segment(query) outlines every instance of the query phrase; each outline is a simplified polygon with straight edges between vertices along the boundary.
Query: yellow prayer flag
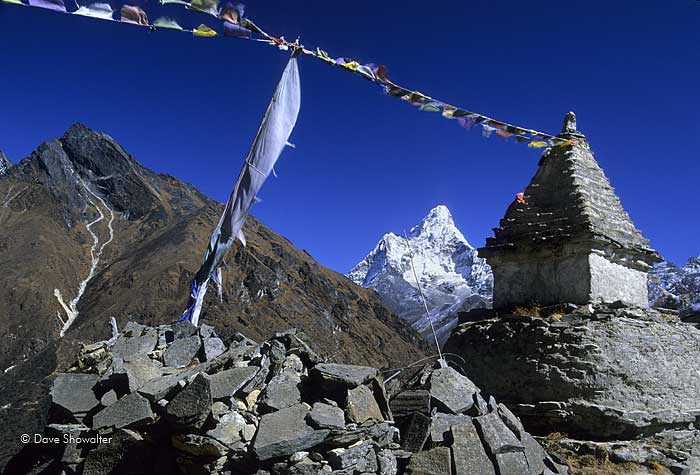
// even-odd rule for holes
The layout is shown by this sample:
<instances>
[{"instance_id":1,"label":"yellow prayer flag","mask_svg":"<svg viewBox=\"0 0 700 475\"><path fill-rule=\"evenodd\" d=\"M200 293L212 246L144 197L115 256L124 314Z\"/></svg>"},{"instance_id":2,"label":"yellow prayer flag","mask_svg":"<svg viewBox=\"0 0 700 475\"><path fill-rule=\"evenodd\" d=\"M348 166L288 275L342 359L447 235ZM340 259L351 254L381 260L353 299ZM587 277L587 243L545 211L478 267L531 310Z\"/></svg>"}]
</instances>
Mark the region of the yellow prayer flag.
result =
<instances>
[{"instance_id":1,"label":"yellow prayer flag","mask_svg":"<svg viewBox=\"0 0 700 475\"><path fill-rule=\"evenodd\" d=\"M218 35L218 33L209 27L203 24L202 24L193 31L194 36L209 37L213 37Z\"/></svg>"},{"instance_id":2,"label":"yellow prayer flag","mask_svg":"<svg viewBox=\"0 0 700 475\"><path fill-rule=\"evenodd\" d=\"M533 141L528 144L528 147L533 148L542 148L547 146L548 145L547 142L541 141Z\"/></svg>"}]
</instances>

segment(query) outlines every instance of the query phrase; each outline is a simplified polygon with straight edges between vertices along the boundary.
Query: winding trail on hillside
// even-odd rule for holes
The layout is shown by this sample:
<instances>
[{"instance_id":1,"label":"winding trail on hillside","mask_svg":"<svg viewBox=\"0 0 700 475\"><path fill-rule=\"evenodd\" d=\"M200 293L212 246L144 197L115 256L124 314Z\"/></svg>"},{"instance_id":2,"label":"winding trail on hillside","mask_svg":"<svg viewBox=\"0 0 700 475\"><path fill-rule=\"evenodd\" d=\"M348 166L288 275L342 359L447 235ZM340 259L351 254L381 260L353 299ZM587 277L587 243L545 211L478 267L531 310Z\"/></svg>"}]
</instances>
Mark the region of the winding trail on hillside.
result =
<instances>
[{"instance_id":1,"label":"winding trail on hillside","mask_svg":"<svg viewBox=\"0 0 700 475\"><path fill-rule=\"evenodd\" d=\"M57 314L58 318L62 325L60 335L62 338L70 328L77 318L79 313L77 309L79 303L86 290L88 283L94 278L102 255L104 250L114 239L114 231L113 224L115 217L115 213L100 196L95 193L87 186L79 175L75 174L79 183L86 192L100 202L110 215L107 225L109 232L109 239L101 243L98 234L93 230L93 226L97 225L105 219L105 214L98 204L88 196L86 198L89 204L95 208L98 213L98 217L92 221L86 224L86 228L94 240L90 250L90 257L91 261L90 268L87 277L80 282L76 296L67 305L59 289L54 289L54 294L66 315L65 321L61 316L59 311Z\"/></svg>"}]
</instances>

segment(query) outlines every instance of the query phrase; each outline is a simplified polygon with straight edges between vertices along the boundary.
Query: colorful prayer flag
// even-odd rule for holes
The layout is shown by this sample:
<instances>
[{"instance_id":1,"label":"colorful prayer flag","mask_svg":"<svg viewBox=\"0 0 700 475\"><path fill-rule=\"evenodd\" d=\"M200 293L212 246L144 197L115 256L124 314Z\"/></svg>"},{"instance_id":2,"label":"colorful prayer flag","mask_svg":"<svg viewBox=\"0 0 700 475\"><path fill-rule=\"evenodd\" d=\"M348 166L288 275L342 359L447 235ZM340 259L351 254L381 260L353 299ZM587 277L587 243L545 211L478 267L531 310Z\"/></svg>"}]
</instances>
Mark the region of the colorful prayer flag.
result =
<instances>
[{"instance_id":1,"label":"colorful prayer flag","mask_svg":"<svg viewBox=\"0 0 700 475\"><path fill-rule=\"evenodd\" d=\"M52 10L54 11L66 13L67 11L63 0L29 0L30 6Z\"/></svg>"},{"instance_id":2,"label":"colorful prayer flag","mask_svg":"<svg viewBox=\"0 0 700 475\"><path fill-rule=\"evenodd\" d=\"M201 24L201 25L196 28L198 29L193 30L193 34L196 36L205 37L213 37L218 35L218 33L214 30L207 26L208 25Z\"/></svg>"},{"instance_id":3,"label":"colorful prayer flag","mask_svg":"<svg viewBox=\"0 0 700 475\"><path fill-rule=\"evenodd\" d=\"M205 13L218 17L218 0L192 0L189 4L190 8Z\"/></svg>"},{"instance_id":4,"label":"colorful prayer flag","mask_svg":"<svg viewBox=\"0 0 700 475\"><path fill-rule=\"evenodd\" d=\"M158 28L173 29L182 31L183 29L175 20L167 17L160 17L154 22L154 26Z\"/></svg>"},{"instance_id":5,"label":"colorful prayer flag","mask_svg":"<svg viewBox=\"0 0 700 475\"><path fill-rule=\"evenodd\" d=\"M86 6L79 6L81 7L72 14L107 20L113 20L113 10L109 4L103 3L96 3Z\"/></svg>"},{"instance_id":6,"label":"colorful prayer flag","mask_svg":"<svg viewBox=\"0 0 700 475\"><path fill-rule=\"evenodd\" d=\"M548 143L544 141L533 141L528 144L528 147L533 148L543 148L548 146Z\"/></svg>"},{"instance_id":7,"label":"colorful prayer flag","mask_svg":"<svg viewBox=\"0 0 700 475\"><path fill-rule=\"evenodd\" d=\"M250 39L252 35L252 31L237 24L233 24L227 21L223 22L224 32L224 36L229 37L241 38Z\"/></svg>"},{"instance_id":8,"label":"colorful prayer flag","mask_svg":"<svg viewBox=\"0 0 700 475\"><path fill-rule=\"evenodd\" d=\"M142 26L149 26L148 18L144 10L137 6L128 5L124 5L121 9L121 17L120 21L126 23L134 24Z\"/></svg>"}]
</instances>

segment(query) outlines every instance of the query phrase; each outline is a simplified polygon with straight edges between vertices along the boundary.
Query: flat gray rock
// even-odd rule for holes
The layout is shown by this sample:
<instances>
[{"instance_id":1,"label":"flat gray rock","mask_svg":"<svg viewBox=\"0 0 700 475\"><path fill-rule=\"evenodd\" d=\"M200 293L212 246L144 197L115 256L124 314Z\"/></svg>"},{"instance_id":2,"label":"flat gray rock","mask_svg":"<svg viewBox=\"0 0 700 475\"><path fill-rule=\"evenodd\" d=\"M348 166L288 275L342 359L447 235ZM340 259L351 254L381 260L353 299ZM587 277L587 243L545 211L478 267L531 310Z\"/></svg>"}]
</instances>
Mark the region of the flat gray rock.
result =
<instances>
[{"instance_id":1,"label":"flat gray rock","mask_svg":"<svg viewBox=\"0 0 700 475\"><path fill-rule=\"evenodd\" d=\"M376 400L371 390L367 386L361 385L347 391L346 402L346 413L349 421L361 424L368 421L380 422L384 420L382 413Z\"/></svg>"},{"instance_id":2,"label":"flat gray rock","mask_svg":"<svg viewBox=\"0 0 700 475\"><path fill-rule=\"evenodd\" d=\"M513 433L501 420L495 412L487 415L478 417L474 419L481 432L486 447L490 454L495 457L495 455L512 452L524 452L524 446Z\"/></svg>"},{"instance_id":3,"label":"flat gray rock","mask_svg":"<svg viewBox=\"0 0 700 475\"><path fill-rule=\"evenodd\" d=\"M431 419L420 412L415 412L410 418L404 429L402 430L401 439L402 444L401 448L406 451L413 452L418 452L422 450L430 434Z\"/></svg>"},{"instance_id":4,"label":"flat gray rock","mask_svg":"<svg viewBox=\"0 0 700 475\"><path fill-rule=\"evenodd\" d=\"M188 366L199 352L202 344L198 335L176 339L166 350L163 355L163 360L166 366L176 368L180 368Z\"/></svg>"},{"instance_id":5,"label":"flat gray rock","mask_svg":"<svg viewBox=\"0 0 700 475\"><path fill-rule=\"evenodd\" d=\"M99 377L97 375L72 373L61 373L56 377L51 388L50 393L53 403L76 416L82 416L97 406L99 402L92 389L98 381Z\"/></svg>"},{"instance_id":6,"label":"flat gray rock","mask_svg":"<svg viewBox=\"0 0 700 475\"><path fill-rule=\"evenodd\" d=\"M143 354L138 354L134 356L127 357L122 365L122 371L126 374L128 382L128 388L131 393L143 387L147 383L162 376L161 368L150 358Z\"/></svg>"},{"instance_id":7,"label":"flat gray rock","mask_svg":"<svg viewBox=\"0 0 700 475\"><path fill-rule=\"evenodd\" d=\"M138 427L152 423L154 420L154 415L151 409L149 401L137 393L132 393L123 397L108 407L107 407L93 416L93 429L95 430L112 427L117 429Z\"/></svg>"},{"instance_id":8,"label":"flat gray rock","mask_svg":"<svg viewBox=\"0 0 700 475\"><path fill-rule=\"evenodd\" d=\"M484 475L497 475L494 466L485 449L474 425L469 418L451 427L453 442L452 446L455 471L455 475L471 475L475 474Z\"/></svg>"},{"instance_id":9,"label":"flat gray rock","mask_svg":"<svg viewBox=\"0 0 700 475\"><path fill-rule=\"evenodd\" d=\"M174 448L181 451L197 457L211 458L216 459L225 455L228 451L227 447L218 441L210 437L193 434L178 434L172 436L171 440Z\"/></svg>"},{"instance_id":10,"label":"flat gray rock","mask_svg":"<svg viewBox=\"0 0 700 475\"><path fill-rule=\"evenodd\" d=\"M167 420L176 428L189 428L200 429L204 424L211 410L213 404L210 386L210 379L206 374L200 373L195 378L188 386L174 397L167 405L165 409L165 415Z\"/></svg>"},{"instance_id":11,"label":"flat gray rock","mask_svg":"<svg viewBox=\"0 0 700 475\"><path fill-rule=\"evenodd\" d=\"M158 341L158 332L156 329L129 322L124 329L122 333L118 338L112 349L113 356L118 357L125 358L139 354L146 354L153 351Z\"/></svg>"},{"instance_id":12,"label":"flat gray rock","mask_svg":"<svg viewBox=\"0 0 700 475\"><path fill-rule=\"evenodd\" d=\"M390 404L391 410L396 418L401 418L409 416L415 412L420 412L427 416L429 416L431 412L431 404L429 391L422 389L417 390L409 390L403 391L390 400Z\"/></svg>"},{"instance_id":13,"label":"flat gray rock","mask_svg":"<svg viewBox=\"0 0 700 475\"><path fill-rule=\"evenodd\" d=\"M203 340L204 353L206 361L210 361L214 359L225 352L226 348L224 342L220 338L216 337L210 337Z\"/></svg>"},{"instance_id":14,"label":"flat gray rock","mask_svg":"<svg viewBox=\"0 0 700 475\"><path fill-rule=\"evenodd\" d=\"M128 429L119 429L112 435L109 442L101 443L96 449L89 451L83 468L82 475L138 474L149 473L149 453L143 438L137 433Z\"/></svg>"},{"instance_id":15,"label":"flat gray rock","mask_svg":"<svg viewBox=\"0 0 700 475\"><path fill-rule=\"evenodd\" d=\"M326 456L331 466L334 470L346 470L350 469L356 473L376 473L378 467L376 459L376 454L373 448L373 444L370 440L348 448L339 448L328 451Z\"/></svg>"},{"instance_id":16,"label":"flat gray rock","mask_svg":"<svg viewBox=\"0 0 700 475\"><path fill-rule=\"evenodd\" d=\"M322 363L315 366L311 371L311 375L324 383L332 385L341 385L349 388L353 388L365 383L378 375L378 371L374 368L361 366Z\"/></svg>"},{"instance_id":17,"label":"flat gray rock","mask_svg":"<svg viewBox=\"0 0 700 475\"><path fill-rule=\"evenodd\" d=\"M452 426L467 422L471 424L471 418L462 414L457 415L453 414L437 413L432 417L432 423L430 429L430 435L432 443L444 443L446 435L448 435Z\"/></svg>"},{"instance_id":18,"label":"flat gray rock","mask_svg":"<svg viewBox=\"0 0 700 475\"><path fill-rule=\"evenodd\" d=\"M297 452L309 449L323 442L329 434L329 430L315 430L306 423L306 418L310 411L308 406L304 404L297 405L272 413L263 415L260 421L257 434L254 441L253 449L259 460L263 461L276 458L285 457Z\"/></svg>"},{"instance_id":19,"label":"flat gray rock","mask_svg":"<svg viewBox=\"0 0 700 475\"><path fill-rule=\"evenodd\" d=\"M309 424L318 429L341 429L345 427L345 414L343 410L338 407L322 403L315 403L308 417Z\"/></svg>"},{"instance_id":20,"label":"flat gray rock","mask_svg":"<svg viewBox=\"0 0 700 475\"><path fill-rule=\"evenodd\" d=\"M479 391L472 381L455 370L450 367L435 369L430 378L430 394L433 400L440 404L448 411L456 414L464 412L471 408L474 404L474 400L473 395Z\"/></svg>"},{"instance_id":21,"label":"flat gray rock","mask_svg":"<svg viewBox=\"0 0 700 475\"><path fill-rule=\"evenodd\" d=\"M242 446L242 432L245 428L247 424L245 419L238 412L231 412L222 416L217 423L215 428L208 431L207 436L211 437L230 448L230 449L241 448Z\"/></svg>"},{"instance_id":22,"label":"flat gray rock","mask_svg":"<svg viewBox=\"0 0 700 475\"><path fill-rule=\"evenodd\" d=\"M540 472L533 472L528 465L524 452L507 452L496 455L496 462L500 475L539 475Z\"/></svg>"},{"instance_id":23,"label":"flat gray rock","mask_svg":"<svg viewBox=\"0 0 700 475\"><path fill-rule=\"evenodd\" d=\"M451 451L449 447L437 447L432 449L414 454L409 461L406 471L407 475L452 475L452 470Z\"/></svg>"},{"instance_id":24,"label":"flat gray rock","mask_svg":"<svg viewBox=\"0 0 700 475\"><path fill-rule=\"evenodd\" d=\"M301 394L299 388L301 380L297 373L290 369L286 369L271 379L264 390L259 401L262 404L273 410L278 410L293 406L301 401Z\"/></svg>"},{"instance_id":25,"label":"flat gray rock","mask_svg":"<svg viewBox=\"0 0 700 475\"><path fill-rule=\"evenodd\" d=\"M254 366L247 366L245 367L236 367L216 373L211 376L211 383L212 397L214 400L221 399L227 399L231 397L250 381L260 369Z\"/></svg>"},{"instance_id":26,"label":"flat gray rock","mask_svg":"<svg viewBox=\"0 0 700 475\"><path fill-rule=\"evenodd\" d=\"M539 474L545 470L546 466L544 460L548 458L547 454L537 441L527 432L523 432L521 436L521 441L525 447L525 456L532 473Z\"/></svg>"}]
</instances>

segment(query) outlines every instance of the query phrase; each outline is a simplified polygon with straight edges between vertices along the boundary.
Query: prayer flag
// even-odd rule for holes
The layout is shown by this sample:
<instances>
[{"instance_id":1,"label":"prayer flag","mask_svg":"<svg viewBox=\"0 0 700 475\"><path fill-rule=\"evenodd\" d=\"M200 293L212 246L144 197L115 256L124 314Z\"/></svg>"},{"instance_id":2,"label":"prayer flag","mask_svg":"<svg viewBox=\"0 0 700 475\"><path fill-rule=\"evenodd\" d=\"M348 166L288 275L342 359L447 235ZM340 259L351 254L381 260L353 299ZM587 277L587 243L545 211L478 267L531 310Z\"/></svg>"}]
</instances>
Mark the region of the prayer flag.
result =
<instances>
[{"instance_id":1,"label":"prayer flag","mask_svg":"<svg viewBox=\"0 0 700 475\"><path fill-rule=\"evenodd\" d=\"M496 134L501 137L505 139L506 139L514 135L513 133L503 130L499 130L496 130Z\"/></svg>"},{"instance_id":2,"label":"prayer flag","mask_svg":"<svg viewBox=\"0 0 700 475\"><path fill-rule=\"evenodd\" d=\"M96 3L86 6L79 6L81 7L72 14L107 20L113 20L113 11L110 5L105 3Z\"/></svg>"},{"instance_id":3,"label":"prayer flag","mask_svg":"<svg viewBox=\"0 0 700 475\"><path fill-rule=\"evenodd\" d=\"M126 23L134 24L142 26L147 26L149 25L147 16L144 10L137 6L128 5L124 5L121 9L121 17L120 21Z\"/></svg>"},{"instance_id":4,"label":"prayer flag","mask_svg":"<svg viewBox=\"0 0 700 475\"><path fill-rule=\"evenodd\" d=\"M244 15L244 5L240 4L235 5L228 3L223 9L219 17L224 21L236 25L240 25L243 19Z\"/></svg>"},{"instance_id":5,"label":"prayer flag","mask_svg":"<svg viewBox=\"0 0 700 475\"><path fill-rule=\"evenodd\" d=\"M4 3L10 4L21 5L25 5L22 1L18 0L0 0L1 1Z\"/></svg>"},{"instance_id":6,"label":"prayer flag","mask_svg":"<svg viewBox=\"0 0 700 475\"><path fill-rule=\"evenodd\" d=\"M218 33L209 27L203 24L202 24L193 31L194 36L207 37L211 37L216 36L219 34Z\"/></svg>"},{"instance_id":7,"label":"prayer flag","mask_svg":"<svg viewBox=\"0 0 700 475\"><path fill-rule=\"evenodd\" d=\"M197 326L209 280L213 281L221 291L221 267L224 263L225 256L237 238L245 245L242 227L260 189L272 171L275 164L285 147L296 123L300 107L301 98L297 60L293 57L289 61L266 112L220 220L211 237L203 262L192 283L189 305L182 317Z\"/></svg>"},{"instance_id":8,"label":"prayer flag","mask_svg":"<svg viewBox=\"0 0 700 475\"><path fill-rule=\"evenodd\" d=\"M547 142L543 141L533 141L528 144L528 147L533 148L543 148L547 146L548 144Z\"/></svg>"},{"instance_id":9,"label":"prayer flag","mask_svg":"<svg viewBox=\"0 0 700 475\"><path fill-rule=\"evenodd\" d=\"M482 133L484 137L490 137L492 133L496 128L491 126L486 123L482 123Z\"/></svg>"},{"instance_id":10,"label":"prayer flag","mask_svg":"<svg viewBox=\"0 0 700 475\"><path fill-rule=\"evenodd\" d=\"M183 28L173 19L165 17L160 17L154 21L154 26L158 28L162 28L178 30L183 30Z\"/></svg>"},{"instance_id":11,"label":"prayer flag","mask_svg":"<svg viewBox=\"0 0 700 475\"><path fill-rule=\"evenodd\" d=\"M250 39L252 35L252 31L239 25L225 21L223 22L224 30L224 36L229 37L241 38Z\"/></svg>"},{"instance_id":12,"label":"prayer flag","mask_svg":"<svg viewBox=\"0 0 700 475\"><path fill-rule=\"evenodd\" d=\"M160 3L163 4L177 4L189 6L190 4L189 2L181 0L160 0Z\"/></svg>"},{"instance_id":13,"label":"prayer flag","mask_svg":"<svg viewBox=\"0 0 700 475\"><path fill-rule=\"evenodd\" d=\"M29 0L30 6L42 8L51 10L65 13L67 11L63 0Z\"/></svg>"},{"instance_id":14,"label":"prayer flag","mask_svg":"<svg viewBox=\"0 0 700 475\"><path fill-rule=\"evenodd\" d=\"M218 0L192 0L189 5L192 9L218 17Z\"/></svg>"}]
</instances>

